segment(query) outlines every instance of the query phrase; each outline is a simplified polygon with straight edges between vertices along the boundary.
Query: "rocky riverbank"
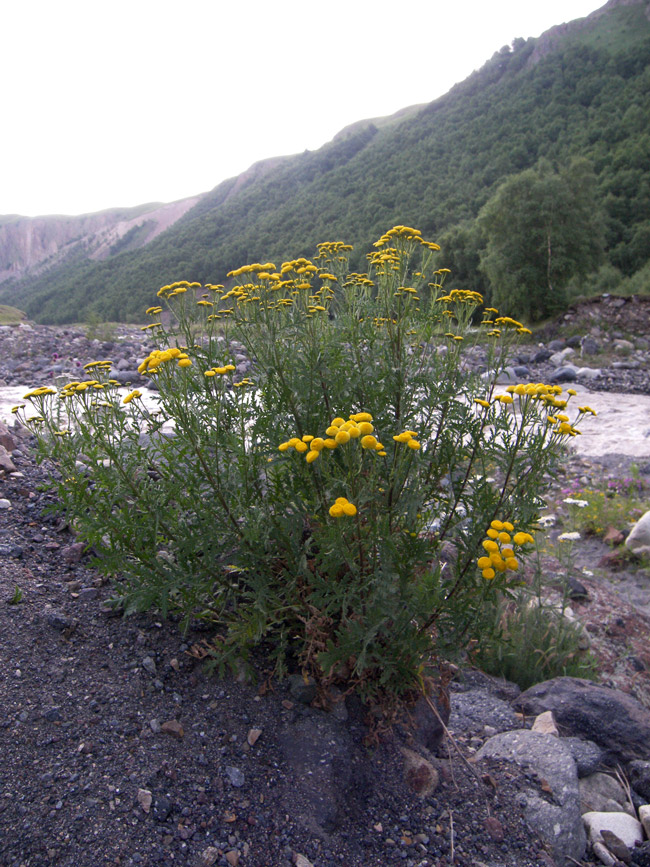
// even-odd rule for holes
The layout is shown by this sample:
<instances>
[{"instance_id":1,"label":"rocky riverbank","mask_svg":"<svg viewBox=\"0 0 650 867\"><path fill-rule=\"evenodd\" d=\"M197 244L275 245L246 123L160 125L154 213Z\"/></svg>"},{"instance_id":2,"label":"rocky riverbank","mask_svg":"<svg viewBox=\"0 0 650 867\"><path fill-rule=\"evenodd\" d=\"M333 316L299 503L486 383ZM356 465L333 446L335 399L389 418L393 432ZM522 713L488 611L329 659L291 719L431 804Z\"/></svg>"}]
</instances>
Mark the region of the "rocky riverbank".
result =
<instances>
[{"instance_id":1,"label":"rocky riverbank","mask_svg":"<svg viewBox=\"0 0 650 867\"><path fill-rule=\"evenodd\" d=\"M49 511L51 496L44 488L46 467L36 465L27 433L0 428L4 456L0 479L0 618L3 634L3 677L0 681L0 730L3 774L0 795L0 862L8 867L177 864L195 867L312 867L402 865L409 867L526 867L592 863L606 851L649 865L648 843L625 852L613 838L644 833L628 822L650 798L650 569L621 554L626 525L613 544L600 537L582 537L575 545L571 610L599 664L599 686L563 678L520 694L518 687L466 668L455 671L447 704L443 694L436 705L440 715L450 710L448 738L427 705L370 745L364 708L350 697L323 708L299 675L279 684L265 679L263 658L259 658L260 681L254 685L232 677L220 680L205 673L204 658L211 633L195 628L181 635L176 624L153 616L115 617L107 604L112 592L66 525ZM137 364L153 347L145 333L127 327L89 339L82 329L31 327L0 331L0 374L6 384L35 385L60 377L76 378L88 359L111 357L119 380L136 384ZM588 383L648 394L646 334L605 330L603 323L523 349L514 363L514 376L545 381L575 358L602 372ZM571 492L634 475L647 490L650 467L623 454L568 460L549 490L546 513L551 527L541 553L543 574L560 574L558 533L572 530ZM582 812L610 813L619 824L595 832L587 849ZM239 344L234 346L236 364L254 364ZM557 583L549 580L548 602L558 598ZM615 367L616 359L637 362L637 367ZM471 362L480 370L479 350Z\"/></svg>"}]
</instances>

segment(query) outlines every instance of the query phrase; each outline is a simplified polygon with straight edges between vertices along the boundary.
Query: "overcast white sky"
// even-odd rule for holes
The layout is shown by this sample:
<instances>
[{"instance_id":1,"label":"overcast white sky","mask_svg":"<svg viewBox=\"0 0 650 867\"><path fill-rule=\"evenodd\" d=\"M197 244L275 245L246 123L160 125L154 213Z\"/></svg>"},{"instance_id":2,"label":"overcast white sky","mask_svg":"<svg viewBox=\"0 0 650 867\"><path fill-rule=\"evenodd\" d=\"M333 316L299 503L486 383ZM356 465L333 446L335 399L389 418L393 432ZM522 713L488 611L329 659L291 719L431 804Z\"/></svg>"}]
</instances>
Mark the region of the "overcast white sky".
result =
<instances>
[{"instance_id":1,"label":"overcast white sky","mask_svg":"<svg viewBox=\"0 0 650 867\"><path fill-rule=\"evenodd\" d=\"M2 83L2 121L0 135L0 214L78 214L154 201L168 202L208 190L262 158L317 149L350 122L390 114L405 106L435 100L516 37L537 36L553 25L584 16L603 4L604 0L412 0L322 0L276 0L256 3L251 0L114 0L104 3L82 0L16 0L3 6L0 76Z\"/></svg>"}]
</instances>

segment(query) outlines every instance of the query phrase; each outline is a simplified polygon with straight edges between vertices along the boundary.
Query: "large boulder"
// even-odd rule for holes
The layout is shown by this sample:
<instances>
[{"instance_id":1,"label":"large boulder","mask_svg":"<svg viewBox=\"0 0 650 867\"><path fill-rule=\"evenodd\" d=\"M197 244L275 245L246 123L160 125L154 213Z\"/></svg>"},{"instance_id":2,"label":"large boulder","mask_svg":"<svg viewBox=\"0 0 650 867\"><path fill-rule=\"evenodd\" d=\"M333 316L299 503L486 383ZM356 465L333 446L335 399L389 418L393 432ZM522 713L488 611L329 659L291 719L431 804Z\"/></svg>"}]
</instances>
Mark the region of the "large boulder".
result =
<instances>
[{"instance_id":1,"label":"large boulder","mask_svg":"<svg viewBox=\"0 0 650 867\"><path fill-rule=\"evenodd\" d=\"M579 807L579 788L576 764L570 752L557 737L527 730L518 730L498 734L489 739L476 754L476 760L487 759L506 760L514 763L526 771L529 783L523 781L522 792L525 802L524 815L528 825L552 848L557 864L564 864L566 858L580 859L585 852L586 838Z\"/></svg>"},{"instance_id":2,"label":"large boulder","mask_svg":"<svg viewBox=\"0 0 650 867\"><path fill-rule=\"evenodd\" d=\"M639 555L646 554L650 554L650 511L647 511L637 522L626 539L625 545L632 552Z\"/></svg>"},{"instance_id":3,"label":"large boulder","mask_svg":"<svg viewBox=\"0 0 650 867\"><path fill-rule=\"evenodd\" d=\"M650 712L636 700L621 691L598 685L590 681L571 677L559 677L538 684L523 692L515 701L515 707L530 716L535 716L547 710L552 710L561 733L586 738L596 743L603 749L605 761L616 763L650 758Z\"/></svg>"}]
</instances>

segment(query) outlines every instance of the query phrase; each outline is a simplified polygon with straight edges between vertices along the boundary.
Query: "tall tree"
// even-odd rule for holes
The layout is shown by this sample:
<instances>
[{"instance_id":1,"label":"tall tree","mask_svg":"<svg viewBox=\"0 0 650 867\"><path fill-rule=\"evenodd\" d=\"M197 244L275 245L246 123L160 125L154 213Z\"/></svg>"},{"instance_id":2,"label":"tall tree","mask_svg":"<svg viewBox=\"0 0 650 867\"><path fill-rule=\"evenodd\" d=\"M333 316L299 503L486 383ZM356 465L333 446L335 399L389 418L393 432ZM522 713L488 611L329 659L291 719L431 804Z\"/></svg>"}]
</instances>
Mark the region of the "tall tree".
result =
<instances>
[{"instance_id":1,"label":"tall tree","mask_svg":"<svg viewBox=\"0 0 650 867\"><path fill-rule=\"evenodd\" d=\"M481 269L490 283L492 303L502 311L533 322L561 310L565 302L565 287L572 277L581 278L596 268L602 259L603 245L602 217L596 204L596 181L591 165L585 159L575 159L557 173L545 159L535 167L507 178L479 213L479 224L487 239L487 245L481 257Z\"/></svg>"}]
</instances>

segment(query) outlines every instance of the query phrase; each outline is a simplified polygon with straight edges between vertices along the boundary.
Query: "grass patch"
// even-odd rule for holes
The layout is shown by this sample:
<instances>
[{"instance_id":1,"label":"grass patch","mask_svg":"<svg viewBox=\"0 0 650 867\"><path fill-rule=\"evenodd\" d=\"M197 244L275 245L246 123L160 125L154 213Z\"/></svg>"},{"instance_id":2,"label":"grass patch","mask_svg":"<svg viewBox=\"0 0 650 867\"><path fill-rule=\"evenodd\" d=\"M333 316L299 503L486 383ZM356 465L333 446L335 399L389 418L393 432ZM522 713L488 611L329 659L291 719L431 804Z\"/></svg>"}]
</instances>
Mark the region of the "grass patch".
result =
<instances>
[{"instance_id":1,"label":"grass patch","mask_svg":"<svg viewBox=\"0 0 650 867\"><path fill-rule=\"evenodd\" d=\"M27 320L27 316L25 312L17 308L7 305L0 304L0 325L14 325Z\"/></svg>"}]
</instances>

